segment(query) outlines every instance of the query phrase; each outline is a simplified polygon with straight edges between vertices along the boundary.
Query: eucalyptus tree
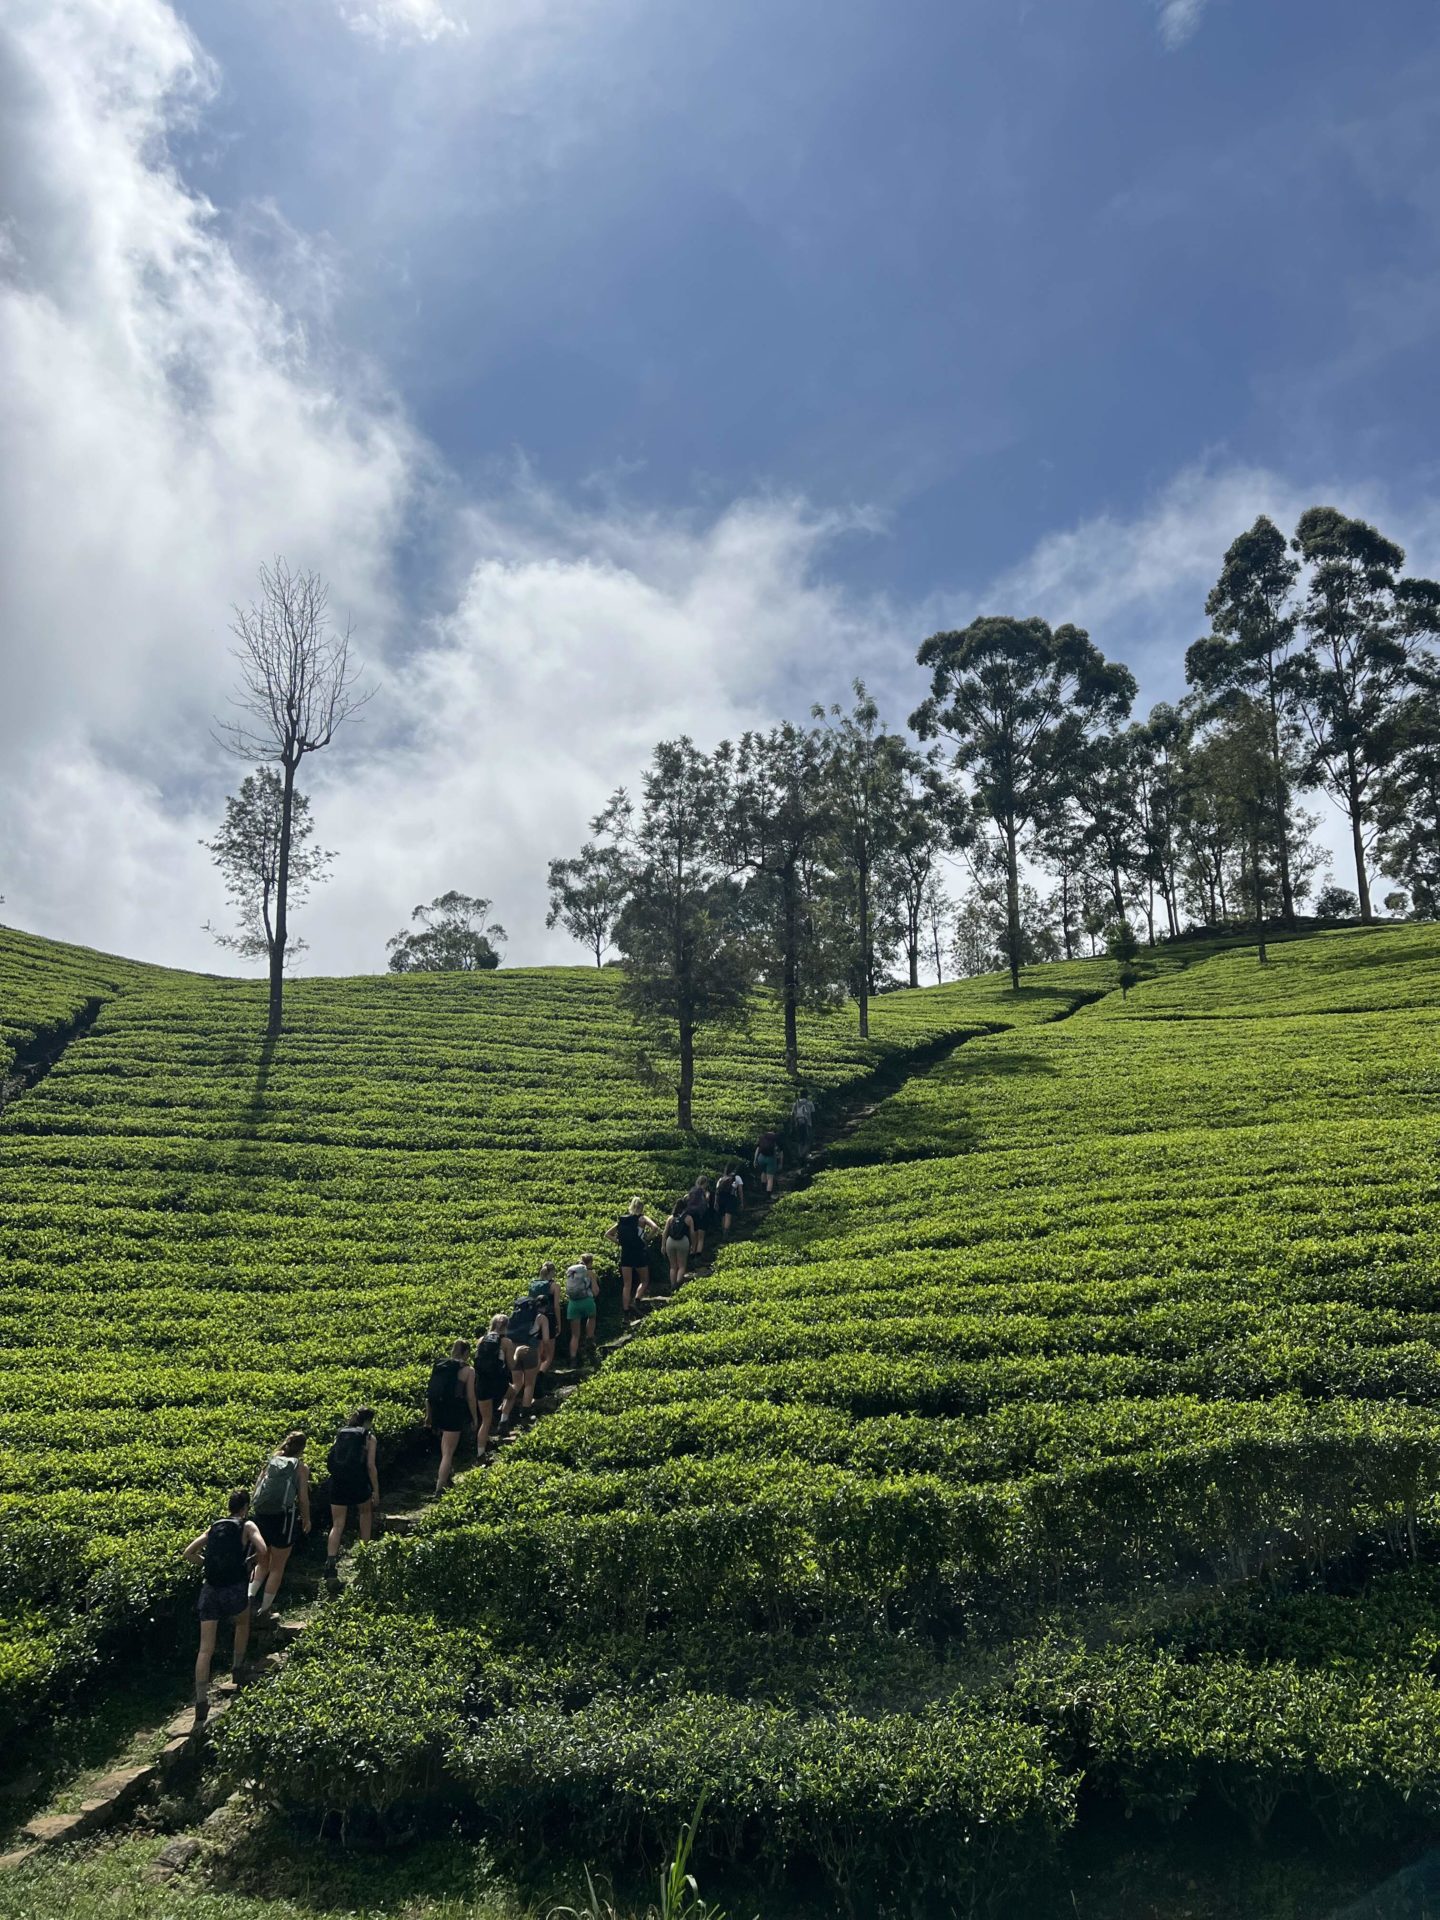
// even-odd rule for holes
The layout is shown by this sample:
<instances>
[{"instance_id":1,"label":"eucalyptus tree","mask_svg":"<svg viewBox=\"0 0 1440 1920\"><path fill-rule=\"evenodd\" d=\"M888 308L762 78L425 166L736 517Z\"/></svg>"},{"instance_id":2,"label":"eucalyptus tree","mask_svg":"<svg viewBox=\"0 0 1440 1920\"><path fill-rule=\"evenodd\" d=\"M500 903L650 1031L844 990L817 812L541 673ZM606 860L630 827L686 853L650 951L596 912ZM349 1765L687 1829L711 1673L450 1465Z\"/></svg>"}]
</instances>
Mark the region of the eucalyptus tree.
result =
<instances>
[{"instance_id":1,"label":"eucalyptus tree","mask_svg":"<svg viewBox=\"0 0 1440 1920\"><path fill-rule=\"evenodd\" d=\"M880 884L890 902L907 963L909 987L918 987L921 948L928 942L938 954L938 944L928 932L928 919L933 919L932 896L939 885L940 867L946 853L956 850L970 837L964 794L944 777L933 755L911 755L903 770L887 844L882 850L879 865Z\"/></svg>"},{"instance_id":2,"label":"eucalyptus tree","mask_svg":"<svg viewBox=\"0 0 1440 1920\"><path fill-rule=\"evenodd\" d=\"M723 785L709 759L685 737L657 745L645 775L638 809L622 788L592 824L592 831L615 851L625 873L626 897L615 928L615 941L624 962L621 994L644 1033L678 1061L674 1089L678 1127L692 1131L697 1041L706 1027L744 1024L755 970L739 911L739 889L717 858ZM641 1068L649 1076L656 1072L646 1057Z\"/></svg>"},{"instance_id":3,"label":"eucalyptus tree","mask_svg":"<svg viewBox=\"0 0 1440 1920\"><path fill-rule=\"evenodd\" d=\"M1217 707L1236 697L1257 701L1263 712L1270 765L1271 838L1276 851L1282 917L1288 928L1295 926L1295 890L1292 876L1290 804L1295 765L1295 676L1290 664L1296 641L1297 617L1292 598L1301 569L1281 531L1264 514L1226 550L1221 575L1205 600L1213 631L1186 650L1186 680L1208 706Z\"/></svg>"},{"instance_id":4,"label":"eucalyptus tree","mask_svg":"<svg viewBox=\"0 0 1440 1920\"><path fill-rule=\"evenodd\" d=\"M249 608L236 608L234 654L239 666L239 685L231 700L241 718L217 723L217 738L231 753L276 769L279 786L273 911L268 942L269 982L267 1036L274 1040L282 1029L284 972L289 938L297 772L305 758L331 745L340 726L368 701L372 690L363 689L350 654L351 629L336 630L330 618L327 584L314 572L293 570L282 557L260 571L260 596Z\"/></svg>"},{"instance_id":5,"label":"eucalyptus tree","mask_svg":"<svg viewBox=\"0 0 1440 1920\"><path fill-rule=\"evenodd\" d=\"M826 952L826 917L816 901L821 851L833 825L835 803L826 778L828 743L821 731L784 722L765 733L747 731L736 743L722 742L712 760L716 797L716 865L749 876L744 903L746 924L753 930L762 972L778 984L782 1005L786 1070L793 1078L799 1074L798 1009L805 1004L823 1004L837 997L835 957Z\"/></svg>"},{"instance_id":6,"label":"eucalyptus tree","mask_svg":"<svg viewBox=\"0 0 1440 1920\"><path fill-rule=\"evenodd\" d=\"M824 771L831 812L830 834L838 889L851 910L852 979L858 1003L860 1035L869 1037L869 1001L875 985L876 957L874 898L877 865L894 838L908 779L916 761L915 751L903 737L889 732L882 724L877 704L858 678L852 685L856 705L847 714L838 705L813 707L811 716L825 725Z\"/></svg>"},{"instance_id":7,"label":"eucalyptus tree","mask_svg":"<svg viewBox=\"0 0 1440 1920\"><path fill-rule=\"evenodd\" d=\"M944 735L953 745L956 770L970 778L974 810L992 823L1000 844L1006 875L1007 953L1013 987L1018 988L1022 945L1019 856L1022 840L1067 790L1077 762L1097 733L1117 725L1127 717L1136 692L1134 678L1125 666L1107 661L1082 629L1068 624L1054 630L1043 620L986 615L964 629L933 634L919 649L918 660L931 674L931 694L910 720L922 740Z\"/></svg>"},{"instance_id":8,"label":"eucalyptus tree","mask_svg":"<svg viewBox=\"0 0 1440 1920\"><path fill-rule=\"evenodd\" d=\"M578 857L550 860L547 878L549 905L545 923L548 929L561 924L572 938L590 948L598 968L603 966L604 955L612 945L616 924L626 899L628 883L623 863L615 847L600 847L591 842L582 847Z\"/></svg>"},{"instance_id":9,"label":"eucalyptus tree","mask_svg":"<svg viewBox=\"0 0 1440 1920\"><path fill-rule=\"evenodd\" d=\"M1313 507L1300 516L1292 547L1309 572L1298 616L1305 643L1292 666L1296 703L1308 734L1310 775L1338 802L1350 825L1360 917L1367 924L1373 919L1368 872L1369 854L1379 828L1375 807L1379 785L1398 748L1400 725L1427 639L1433 638L1438 589L1432 581L1400 579L1404 550L1369 525L1329 507Z\"/></svg>"},{"instance_id":10,"label":"eucalyptus tree","mask_svg":"<svg viewBox=\"0 0 1440 1920\"><path fill-rule=\"evenodd\" d=\"M487 919L492 907L492 900L452 889L412 909L411 926L398 932L387 943L388 969L395 973L492 971L499 967L507 935L503 925Z\"/></svg>"}]
</instances>

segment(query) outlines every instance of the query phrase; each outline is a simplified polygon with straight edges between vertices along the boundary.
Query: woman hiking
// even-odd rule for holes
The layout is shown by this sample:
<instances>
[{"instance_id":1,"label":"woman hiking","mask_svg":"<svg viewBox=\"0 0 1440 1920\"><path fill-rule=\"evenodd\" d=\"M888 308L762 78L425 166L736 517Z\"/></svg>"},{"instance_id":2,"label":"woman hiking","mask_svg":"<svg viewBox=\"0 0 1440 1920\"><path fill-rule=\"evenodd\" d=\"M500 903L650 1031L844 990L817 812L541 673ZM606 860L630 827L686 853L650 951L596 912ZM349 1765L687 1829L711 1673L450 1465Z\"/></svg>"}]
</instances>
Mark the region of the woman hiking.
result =
<instances>
[{"instance_id":1,"label":"woman hiking","mask_svg":"<svg viewBox=\"0 0 1440 1920\"><path fill-rule=\"evenodd\" d=\"M577 1362L583 1340L587 1337L593 1340L598 1316L598 1282L593 1270L593 1256L585 1254L567 1269L565 1283L567 1319L570 1331L570 1359L573 1366Z\"/></svg>"},{"instance_id":2,"label":"woman hiking","mask_svg":"<svg viewBox=\"0 0 1440 1920\"><path fill-rule=\"evenodd\" d=\"M309 1535L311 1528L309 1469L303 1457L307 1439L305 1431L291 1430L263 1468L252 1495L250 1514L268 1550L268 1574L255 1573L249 1596L257 1619L269 1613L274 1606L289 1558L301 1535Z\"/></svg>"},{"instance_id":3,"label":"woman hiking","mask_svg":"<svg viewBox=\"0 0 1440 1920\"><path fill-rule=\"evenodd\" d=\"M679 1198L675 1203L663 1226L663 1248L669 1267L670 1289L672 1293L683 1281L694 1235L693 1223L685 1198Z\"/></svg>"},{"instance_id":4,"label":"woman hiking","mask_svg":"<svg viewBox=\"0 0 1440 1920\"><path fill-rule=\"evenodd\" d=\"M754 1165L762 1180L767 1196L773 1197L776 1177L779 1171L781 1160L779 1136L774 1130L767 1130L759 1137L754 1157Z\"/></svg>"},{"instance_id":5,"label":"woman hiking","mask_svg":"<svg viewBox=\"0 0 1440 1920\"><path fill-rule=\"evenodd\" d=\"M539 1355L539 1372L551 1372L555 1362L561 1318L559 1290L554 1262L545 1261L536 1279L530 1283L527 1296L535 1301L538 1309L535 1324Z\"/></svg>"},{"instance_id":6,"label":"woman hiking","mask_svg":"<svg viewBox=\"0 0 1440 1920\"><path fill-rule=\"evenodd\" d=\"M249 1517L250 1493L242 1489L229 1495L227 1515L189 1543L181 1555L188 1562L202 1567L203 1579L197 1607L200 1624L200 1641L195 1670L195 1725L203 1724L209 1713L209 1684L220 1621L230 1621L234 1636L232 1671L237 1681L242 1680L250 1630L249 1567L252 1560L262 1577L267 1572L269 1552L256 1524Z\"/></svg>"},{"instance_id":7,"label":"woman hiking","mask_svg":"<svg viewBox=\"0 0 1440 1920\"><path fill-rule=\"evenodd\" d=\"M328 1582L337 1578L338 1560L350 1509L356 1508L361 1540L371 1539L374 1515L380 1500L376 1460L377 1438L373 1428L374 1410L368 1406L357 1408L338 1432L327 1459L332 1523L328 1537L324 1576Z\"/></svg>"},{"instance_id":8,"label":"woman hiking","mask_svg":"<svg viewBox=\"0 0 1440 1920\"><path fill-rule=\"evenodd\" d=\"M744 1202L743 1181L735 1168L728 1168L715 1187L714 1203L721 1231L728 1233L733 1221L743 1209Z\"/></svg>"},{"instance_id":9,"label":"woman hiking","mask_svg":"<svg viewBox=\"0 0 1440 1920\"><path fill-rule=\"evenodd\" d=\"M501 1410L500 1425L502 1430L513 1421L518 1413L528 1412L533 1404L541 1353L540 1323L545 1319L541 1303L535 1296L528 1294L516 1300L508 1316L502 1342L505 1361L510 1370L510 1384Z\"/></svg>"},{"instance_id":10,"label":"woman hiking","mask_svg":"<svg viewBox=\"0 0 1440 1920\"><path fill-rule=\"evenodd\" d=\"M697 1257L704 1252L705 1235L712 1225L713 1207L710 1184L704 1176L698 1176L686 1200L686 1209L693 1223L691 1254Z\"/></svg>"},{"instance_id":11,"label":"woman hiking","mask_svg":"<svg viewBox=\"0 0 1440 1920\"><path fill-rule=\"evenodd\" d=\"M506 1314L492 1316L488 1331L476 1342L473 1367L477 1412L476 1457L483 1457L511 1382L510 1368L505 1353L504 1336L508 1323Z\"/></svg>"},{"instance_id":12,"label":"woman hiking","mask_svg":"<svg viewBox=\"0 0 1440 1920\"><path fill-rule=\"evenodd\" d=\"M637 1196L630 1203L628 1210L608 1232L607 1237L619 1246L622 1283L622 1312L629 1314L633 1301L644 1298L649 1282L649 1253L645 1235L659 1233L658 1224L645 1213L643 1200Z\"/></svg>"},{"instance_id":13,"label":"woman hiking","mask_svg":"<svg viewBox=\"0 0 1440 1920\"><path fill-rule=\"evenodd\" d=\"M437 1362L432 1368L426 1394L428 1423L440 1436L441 1451L435 1493L438 1499L452 1479L456 1451L467 1427L478 1428L479 1418L476 1402L475 1374L470 1362L469 1342L457 1338L452 1344L448 1357Z\"/></svg>"}]
</instances>

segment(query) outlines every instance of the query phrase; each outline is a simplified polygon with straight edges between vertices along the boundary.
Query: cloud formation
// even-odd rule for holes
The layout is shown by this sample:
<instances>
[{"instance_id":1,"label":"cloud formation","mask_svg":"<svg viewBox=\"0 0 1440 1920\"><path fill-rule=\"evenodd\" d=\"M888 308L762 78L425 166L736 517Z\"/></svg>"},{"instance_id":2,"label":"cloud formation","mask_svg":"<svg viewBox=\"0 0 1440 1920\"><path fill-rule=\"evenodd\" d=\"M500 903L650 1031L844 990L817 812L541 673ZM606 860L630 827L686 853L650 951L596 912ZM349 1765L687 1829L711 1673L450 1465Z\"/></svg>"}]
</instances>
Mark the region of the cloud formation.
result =
<instances>
[{"instance_id":1,"label":"cloud formation","mask_svg":"<svg viewBox=\"0 0 1440 1920\"><path fill-rule=\"evenodd\" d=\"M1175 50L1187 42L1197 31L1209 0L1156 0L1159 30L1163 44L1170 50Z\"/></svg>"},{"instance_id":2,"label":"cloud formation","mask_svg":"<svg viewBox=\"0 0 1440 1920\"><path fill-rule=\"evenodd\" d=\"M438 0L337 0L341 19L355 31L381 42L411 42L430 43L466 32L466 22L447 10Z\"/></svg>"}]
</instances>

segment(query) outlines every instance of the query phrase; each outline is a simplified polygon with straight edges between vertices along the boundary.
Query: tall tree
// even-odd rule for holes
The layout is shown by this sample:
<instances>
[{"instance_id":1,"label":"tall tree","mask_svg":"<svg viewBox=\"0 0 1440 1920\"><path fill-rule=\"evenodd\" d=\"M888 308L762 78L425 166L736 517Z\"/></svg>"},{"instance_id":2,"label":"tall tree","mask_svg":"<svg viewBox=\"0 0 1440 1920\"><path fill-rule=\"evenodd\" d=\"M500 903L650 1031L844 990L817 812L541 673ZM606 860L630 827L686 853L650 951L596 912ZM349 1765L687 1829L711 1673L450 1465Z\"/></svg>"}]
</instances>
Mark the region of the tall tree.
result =
<instances>
[{"instance_id":1,"label":"tall tree","mask_svg":"<svg viewBox=\"0 0 1440 1920\"><path fill-rule=\"evenodd\" d=\"M1312 507L1301 516L1292 546L1310 571L1299 617L1306 644L1292 666L1297 703L1309 736L1309 773L1338 801L1350 824L1361 920L1373 921L1367 858L1377 830L1374 806L1377 785L1397 748L1399 720L1413 680L1413 663L1426 607L1440 591L1431 582L1398 580L1405 552L1371 526L1329 507Z\"/></svg>"},{"instance_id":2,"label":"tall tree","mask_svg":"<svg viewBox=\"0 0 1440 1920\"><path fill-rule=\"evenodd\" d=\"M225 878L227 893L237 914L238 928L233 934L206 927L220 945L247 958L265 959L272 967L277 957L276 916L284 803L282 778L274 767L262 765L244 778L238 794L226 797L224 821L212 841L202 841ZM325 878L335 854L311 845L313 827L308 796L296 789L291 798L289 862L289 901L292 908L301 905L311 885ZM291 939L280 963L304 949L305 942Z\"/></svg>"},{"instance_id":3,"label":"tall tree","mask_svg":"<svg viewBox=\"0 0 1440 1920\"><path fill-rule=\"evenodd\" d=\"M401 930L387 942L389 970L397 973L490 971L499 967L507 935L502 925L486 919L492 908L491 900L451 890L412 910L412 928Z\"/></svg>"},{"instance_id":4,"label":"tall tree","mask_svg":"<svg viewBox=\"0 0 1440 1920\"><path fill-rule=\"evenodd\" d=\"M280 782L280 811L274 892L273 932L269 948L268 1038L277 1038L282 1029L284 968L288 944L296 777L304 758L329 746L340 726L372 696L359 685L358 670L350 656L351 629L335 630L328 609L328 587L317 573L293 570L282 557L260 569L260 597L247 609L236 609L234 654L239 664L239 685L231 700L243 718L218 724L217 737L235 755L277 768Z\"/></svg>"},{"instance_id":5,"label":"tall tree","mask_svg":"<svg viewBox=\"0 0 1440 1920\"><path fill-rule=\"evenodd\" d=\"M1068 624L1053 631L1044 620L986 616L962 630L937 633L923 643L917 658L931 673L931 693L910 722L923 739L945 734L954 745L955 766L972 779L976 809L994 822L1005 864L1008 957L1013 987L1018 990L1022 945L1019 861L1021 839L1054 805L1082 751L1098 729L1116 725L1127 716L1135 695L1135 681L1126 666L1106 661L1083 630Z\"/></svg>"},{"instance_id":6,"label":"tall tree","mask_svg":"<svg viewBox=\"0 0 1440 1920\"><path fill-rule=\"evenodd\" d=\"M826 724L827 744L825 767L839 877L854 910L854 979L859 1011L860 1036L869 1035L869 1002L876 980L874 892L877 864L892 841L909 771L915 760L914 751L902 737L888 732L881 722L878 706L860 679L853 682L854 708L847 714L837 705L813 707L812 716Z\"/></svg>"},{"instance_id":7,"label":"tall tree","mask_svg":"<svg viewBox=\"0 0 1440 1920\"><path fill-rule=\"evenodd\" d=\"M825 776L826 745L820 732L785 722L764 733L746 732L737 743L722 742L712 761L718 792L716 857L719 864L752 877L746 892L746 919L755 930L764 973L778 985L782 1003L786 1070L793 1078L799 1074L798 1008L831 998L834 968L822 958L823 930L811 892L818 854L832 824L832 803Z\"/></svg>"},{"instance_id":8,"label":"tall tree","mask_svg":"<svg viewBox=\"0 0 1440 1920\"><path fill-rule=\"evenodd\" d=\"M548 872L549 908L546 919L547 929L561 924L574 939L588 946L594 955L597 968L603 967L603 956L612 944L615 927L626 897L628 884L624 865L615 848L587 843L576 858L550 860Z\"/></svg>"},{"instance_id":9,"label":"tall tree","mask_svg":"<svg viewBox=\"0 0 1440 1920\"><path fill-rule=\"evenodd\" d=\"M1288 666L1296 637L1296 614L1290 602L1301 570L1278 527L1264 514L1227 549L1219 579L1205 600L1213 631L1187 649L1185 664L1187 682L1211 705L1237 695L1259 701L1265 716L1270 764L1271 836L1277 855L1282 916L1287 927L1295 926L1295 893L1291 870L1290 798L1292 781L1293 677Z\"/></svg>"},{"instance_id":10,"label":"tall tree","mask_svg":"<svg viewBox=\"0 0 1440 1920\"><path fill-rule=\"evenodd\" d=\"M1378 786L1374 809L1379 830L1378 849L1382 870L1406 888L1412 913L1424 920L1440 919L1440 671L1428 660L1417 669L1417 685L1399 717L1394 755Z\"/></svg>"},{"instance_id":11,"label":"tall tree","mask_svg":"<svg viewBox=\"0 0 1440 1920\"><path fill-rule=\"evenodd\" d=\"M643 1029L677 1056L676 1109L679 1128L692 1130L697 1038L706 1026L744 1024L755 968L740 922L738 888L715 861L721 786L708 759L685 737L658 745L646 773L638 812L622 789L593 823L594 832L615 847L625 866L628 893L615 932L625 968L621 995Z\"/></svg>"},{"instance_id":12,"label":"tall tree","mask_svg":"<svg viewBox=\"0 0 1440 1920\"><path fill-rule=\"evenodd\" d=\"M946 852L960 847L968 833L963 793L945 779L933 756L911 755L903 769L887 846L882 851L879 867L880 885L890 899L907 963L909 987L918 987L920 952L927 938L926 910L927 894L938 882L938 867Z\"/></svg>"}]
</instances>

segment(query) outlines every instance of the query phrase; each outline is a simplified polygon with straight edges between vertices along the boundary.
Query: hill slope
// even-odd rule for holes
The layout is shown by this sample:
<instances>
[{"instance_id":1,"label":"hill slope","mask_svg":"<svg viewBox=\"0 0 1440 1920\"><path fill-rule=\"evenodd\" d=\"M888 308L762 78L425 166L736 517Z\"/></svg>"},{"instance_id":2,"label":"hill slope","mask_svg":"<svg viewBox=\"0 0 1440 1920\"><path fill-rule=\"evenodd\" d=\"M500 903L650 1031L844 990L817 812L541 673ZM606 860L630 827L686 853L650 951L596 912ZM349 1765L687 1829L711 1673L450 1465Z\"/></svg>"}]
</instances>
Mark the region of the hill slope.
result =
<instances>
[{"instance_id":1,"label":"hill slope","mask_svg":"<svg viewBox=\"0 0 1440 1920\"><path fill-rule=\"evenodd\" d=\"M174 973L0 930L0 1033L10 1048L62 1030L98 1002L96 1021L0 1120L0 1717L19 1726L94 1664L105 1637L147 1619L172 1618L193 1577L175 1556L227 1487L250 1480L267 1447L296 1423L326 1434L357 1401L376 1405L387 1447L415 1425L427 1364L442 1340L479 1331L540 1262L592 1246L636 1191L655 1207L789 1104L775 1016L761 1004L749 1034L729 1034L701 1062L698 1140L677 1135L665 1095L642 1090L625 1056L634 1047L612 973L582 969L300 982L289 988L287 1033L275 1049L263 1045L264 988L258 983ZM805 1024L804 1069L822 1095L855 1084L882 1064L1012 1019L1050 1013L1096 987L1097 969L1079 968L1014 1007L996 980L886 998L876 1006L873 1041L859 1043L849 1014Z\"/></svg>"},{"instance_id":2,"label":"hill slope","mask_svg":"<svg viewBox=\"0 0 1440 1920\"><path fill-rule=\"evenodd\" d=\"M932 1896L999 1898L1073 1822L1081 1791L1171 1813L1217 1791L1258 1829L1288 1796L1337 1829L1393 1838L1440 1811L1440 1691L1428 1674L1440 1589L1414 1556L1432 1541L1440 1448L1435 1147L1440 1136L1440 933L1408 929L1322 938L1279 950L1265 973L1239 952L1086 1009L1061 1025L978 1040L883 1105L827 1174L774 1208L757 1240L732 1249L495 1473L470 1478L411 1538L365 1556L357 1592L308 1643L267 1698L243 1703L225 1729L234 1764L300 1805L384 1805L444 1782L497 1831L564 1836L601 1857L662 1839L705 1787L712 1846L755 1864L821 1874L850 1899L907 1882ZM404 1688L403 1729L387 1703Z\"/></svg>"}]
</instances>

